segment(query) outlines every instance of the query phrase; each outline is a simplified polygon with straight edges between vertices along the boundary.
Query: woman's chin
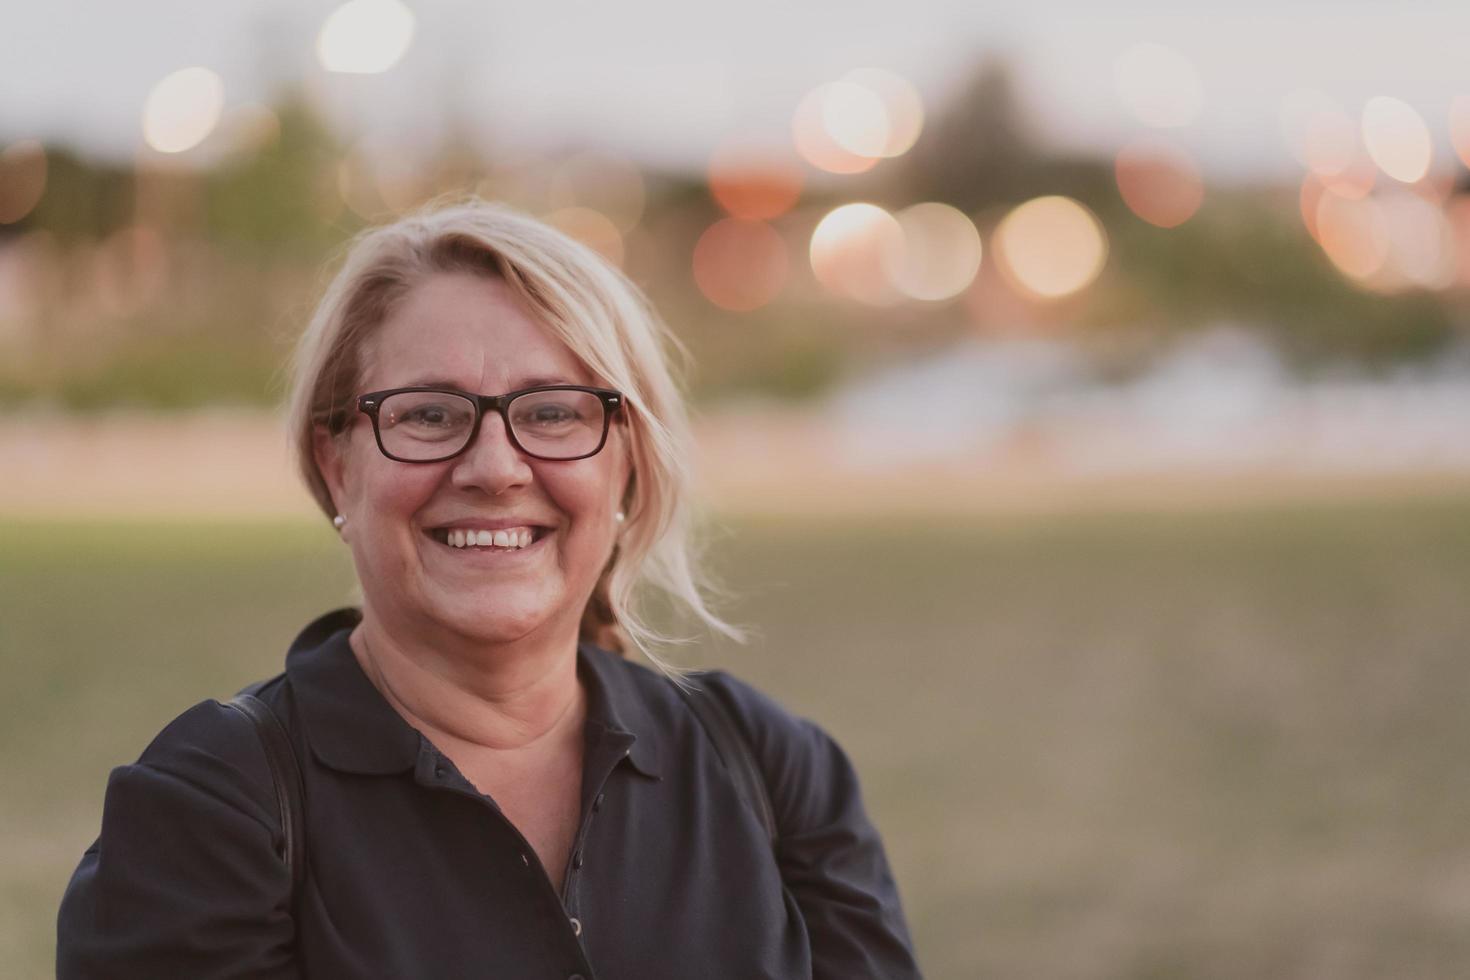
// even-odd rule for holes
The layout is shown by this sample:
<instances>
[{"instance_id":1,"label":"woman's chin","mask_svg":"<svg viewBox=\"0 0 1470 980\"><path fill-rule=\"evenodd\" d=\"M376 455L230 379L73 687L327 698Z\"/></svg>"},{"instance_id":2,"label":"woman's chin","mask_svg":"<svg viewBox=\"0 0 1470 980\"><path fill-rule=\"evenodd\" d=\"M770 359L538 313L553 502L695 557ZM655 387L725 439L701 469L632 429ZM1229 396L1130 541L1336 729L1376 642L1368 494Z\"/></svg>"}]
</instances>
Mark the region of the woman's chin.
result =
<instances>
[{"instance_id":1,"label":"woman's chin","mask_svg":"<svg viewBox=\"0 0 1470 980\"><path fill-rule=\"evenodd\" d=\"M518 602L515 597L502 594L493 597L481 598L468 597L448 603L431 614L446 631L455 633L467 639L484 644L504 644L519 641L546 628L555 617L545 604L533 601Z\"/></svg>"}]
</instances>

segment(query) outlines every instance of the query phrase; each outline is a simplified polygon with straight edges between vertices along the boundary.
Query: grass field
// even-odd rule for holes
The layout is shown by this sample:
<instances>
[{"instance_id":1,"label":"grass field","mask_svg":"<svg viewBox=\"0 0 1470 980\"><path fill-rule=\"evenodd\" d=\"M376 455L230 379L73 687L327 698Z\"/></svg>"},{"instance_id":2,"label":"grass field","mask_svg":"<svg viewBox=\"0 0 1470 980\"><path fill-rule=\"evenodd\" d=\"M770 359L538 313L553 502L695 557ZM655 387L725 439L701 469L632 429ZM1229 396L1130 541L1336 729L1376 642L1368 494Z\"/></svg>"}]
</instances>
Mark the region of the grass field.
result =
<instances>
[{"instance_id":1,"label":"grass field","mask_svg":"<svg viewBox=\"0 0 1470 980\"><path fill-rule=\"evenodd\" d=\"M710 642L675 659L729 666L834 731L859 763L873 814L885 833L927 974L936 978L1440 978L1465 974L1470 945L1470 500L1421 499L1167 515L1131 514L933 521L737 521L713 549L720 574L738 597L728 611L760 633L746 649ZM55 907L71 869L96 832L108 768L133 759L162 724L188 705L279 670L285 643L310 616L350 596L350 569L326 530L301 524L25 524L0 522L0 749L7 785L0 804L0 960L14 979L50 976Z\"/></svg>"}]
</instances>

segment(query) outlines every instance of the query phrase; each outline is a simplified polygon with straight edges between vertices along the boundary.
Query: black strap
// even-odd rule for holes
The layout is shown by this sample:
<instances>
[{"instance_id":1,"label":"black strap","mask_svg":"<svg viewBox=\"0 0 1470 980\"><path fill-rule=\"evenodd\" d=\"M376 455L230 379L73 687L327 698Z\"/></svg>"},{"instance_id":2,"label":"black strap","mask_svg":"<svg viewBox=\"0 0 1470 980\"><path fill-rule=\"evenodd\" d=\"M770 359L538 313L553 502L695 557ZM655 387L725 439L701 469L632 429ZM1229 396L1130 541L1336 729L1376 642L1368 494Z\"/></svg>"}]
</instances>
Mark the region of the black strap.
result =
<instances>
[{"instance_id":1,"label":"black strap","mask_svg":"<svg viewBox=\"0 0 1470 980\"><path fill-rule=\"evenodd\" d=\"M741 793L764 827L773 850L778 842L778 832L766 782L755 760L747 739L743 736L721 699L707 688L688 689L684 684L674 682L675 687L701 723Z\"/></svg>"},{"instance_id":2,"label":"black strap","mask_svg":"<svg viewBox=\"0 0 1470 980\"><path fill-rule=\"evenodd\" d=\"M293 898L301 893L305 877L305 840L304 787L296 756L285 729L276 714L264 701L248 693L240 693L228 702L227 706L245 715L252 723L265 749L277 800L282 831L282 857L290 867Z\"/></svg>"}]
</instances>

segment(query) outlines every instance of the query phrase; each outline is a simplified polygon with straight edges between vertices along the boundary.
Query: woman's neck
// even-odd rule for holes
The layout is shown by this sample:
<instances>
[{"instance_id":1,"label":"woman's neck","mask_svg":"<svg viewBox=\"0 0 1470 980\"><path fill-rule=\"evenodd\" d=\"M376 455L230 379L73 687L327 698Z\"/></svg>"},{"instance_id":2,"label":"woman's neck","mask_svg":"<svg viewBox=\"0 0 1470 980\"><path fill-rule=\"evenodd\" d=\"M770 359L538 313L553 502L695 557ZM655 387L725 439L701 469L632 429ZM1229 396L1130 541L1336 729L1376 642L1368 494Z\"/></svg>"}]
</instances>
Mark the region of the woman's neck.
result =
<instances>
[{"instance_id":1,"label":"woman's neck","mask_svg":"<svg viewBox=\"0 0 1470 980\"><path fill-rule=\"evenodd\" d=\"M576 676L576 637L563 644L522 645L495 653L459 651L459 655L392 637L368 614L351 635L351 646L364 672L396 712L452 756L456 748L505 752L551 748L580 732L585 714L584 694Z\"/></svg>"}]
</instances>

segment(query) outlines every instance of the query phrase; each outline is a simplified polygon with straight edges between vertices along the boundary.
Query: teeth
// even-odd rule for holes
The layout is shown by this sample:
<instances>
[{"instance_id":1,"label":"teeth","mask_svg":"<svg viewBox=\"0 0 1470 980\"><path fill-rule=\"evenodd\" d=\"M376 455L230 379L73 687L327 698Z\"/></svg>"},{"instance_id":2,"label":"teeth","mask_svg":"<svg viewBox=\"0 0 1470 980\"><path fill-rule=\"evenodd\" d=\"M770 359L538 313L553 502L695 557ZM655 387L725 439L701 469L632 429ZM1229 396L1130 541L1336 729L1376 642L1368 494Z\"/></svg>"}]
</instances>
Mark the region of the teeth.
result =
<instances>
[{"instance_id":1,"label":"teeth","mask_svg":"<svg viewBox=\"0 0 1470 980\"><path fill-rule=\"evenodd\" d=\"M518 549L528 547L535 539L535 532L528 527L505 530L446 529L445 534L445 543L454 548L477 547L493 547L505 549Z\"/></svg>"}]
</instances>

